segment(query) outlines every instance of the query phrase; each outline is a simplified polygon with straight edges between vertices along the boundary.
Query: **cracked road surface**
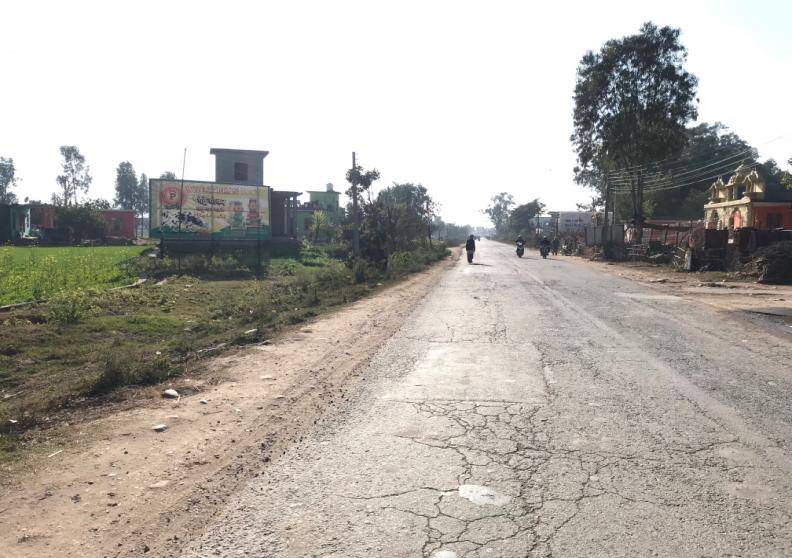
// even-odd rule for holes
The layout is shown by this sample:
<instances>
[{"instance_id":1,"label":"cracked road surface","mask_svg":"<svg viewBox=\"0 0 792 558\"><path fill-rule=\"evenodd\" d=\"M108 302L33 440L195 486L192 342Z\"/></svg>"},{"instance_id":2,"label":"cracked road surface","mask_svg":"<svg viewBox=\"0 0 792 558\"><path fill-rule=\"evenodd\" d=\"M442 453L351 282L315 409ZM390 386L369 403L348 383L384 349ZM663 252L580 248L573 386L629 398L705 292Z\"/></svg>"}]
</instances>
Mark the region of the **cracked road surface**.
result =
<instances>
[{"instance_id":1,"label":"cracked road surface","mask_svg":"<svg viewBox=\"0 0 792 558\"><path fill-rule=\"evenodd\" d=\"M520 261L508 245L481 242L475 266L460 260L373 359L365 373L366 385L345 407L251 481L184 551L183 556L351 557L694 556L792 556L792 346L788 333L766 329L742 318L559 258L541 261L532 250Z\"/></svg>"}]
</instances>

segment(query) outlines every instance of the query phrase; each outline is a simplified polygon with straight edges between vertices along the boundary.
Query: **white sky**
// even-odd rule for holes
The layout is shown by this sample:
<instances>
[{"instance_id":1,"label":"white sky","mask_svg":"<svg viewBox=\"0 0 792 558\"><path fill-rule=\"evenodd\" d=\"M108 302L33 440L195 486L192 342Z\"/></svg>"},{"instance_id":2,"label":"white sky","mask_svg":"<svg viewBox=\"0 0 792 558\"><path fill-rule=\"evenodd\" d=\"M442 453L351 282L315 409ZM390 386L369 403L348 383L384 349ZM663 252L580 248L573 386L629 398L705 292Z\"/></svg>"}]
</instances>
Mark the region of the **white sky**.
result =
<instances>
[{"instance_id":1,"label":"white sky","mask_svg":"<svg viewBox=\"0 0 792 558\"><path fill-rule=\"evenodd\" d=\"M573 153L569 140L576 65L587 49L597 50L606 39L636 32L643 21L680 27L690 53L688 69L699 77L700 121L720 120L760 149L761 155L785 162L792 154L792 1L589 2L417 1L147 2L48 2L0 0L0 155L14 158L21 182L16 195L48 200L60 170L59 145L76 144L88 159L94 180L89 196L112 199L116 165L125 159L152 178L169 169L180 175L183 149L188 147L186 178L213 180L212 147L266 149L265 183L280 189L318 189L330 180L343 191L353 149L364 167L382 171L381 187L396 181L422 182L442 205L443 218L460 223L486 224L480 211L495 192L510 191L520 203L538 196L552 209L568 210L591 196L572 182ZM763 145L782 134L783 140Z\"/></svg>"}]
</instances>

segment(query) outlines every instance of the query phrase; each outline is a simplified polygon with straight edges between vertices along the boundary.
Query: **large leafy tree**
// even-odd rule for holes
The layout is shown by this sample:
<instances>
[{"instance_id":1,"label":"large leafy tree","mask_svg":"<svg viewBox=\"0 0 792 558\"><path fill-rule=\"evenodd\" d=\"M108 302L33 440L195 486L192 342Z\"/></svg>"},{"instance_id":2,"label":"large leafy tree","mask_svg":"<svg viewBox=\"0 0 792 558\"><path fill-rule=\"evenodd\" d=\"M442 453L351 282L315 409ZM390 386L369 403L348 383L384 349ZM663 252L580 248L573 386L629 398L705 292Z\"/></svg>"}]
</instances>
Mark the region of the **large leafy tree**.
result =
<instances>
[{"instance_id":1,"label":"large leafy tree","mask_svg":"<svg viewBox=\"0 0 792 558\"><path fill-rule=\"evenodd\" d=\"M385 262L395 252L412 250L418 242L425 238L426 227L431 221L431 217L427 212L427 207L434 207L434 203L423 186L410 183L395 184L380 191L375 199L365 204L362 209L363 217L361 227L361 252L367 259L377 262Z\"/></svg>"},{"instance_id":2,"label":"large leafy tree","mask_svg":"<svg viewBox=\"0 0 792 558\"><path fill-rule=\"evenodd\" d=\"M518 206L511 212L509 220L509 225L512 232L516 234L521 234L526 233L532 229L533 219L543 212L545 205L537 198L530 202Z\"/></svg>"},{"instance_id":3,"label":"large leafy tree","mask_svg":"<svg viewBox=\"0 0 792 558\"><path fill-rule=\"evenodd\" d=\"M161 179L170 180L176 180L177 178L176 174L170 171L167 171L162 173L161 174L159 178Z\"/></svg>"},{"instance_id":4,"label":"large leafy tree","mask_svg":"<svg viewBox=\"0 0 792 558\"><path fill-rule=\"evenodd\" d=\"M401 204L405 206L407 210L406 214L410 219L403 225L410 228L410 234L420 235L426 232L427 240L431 240L432 219L437 205L428 194L427 189L420 184L406 183L395 183L378 194L378 199L390 206Z\"/></svg>"},{"instance_id":5,"label":"large leafy tree","mask_svg":"<svg viewBox=\"0 0 792 558\"><path fill-rule=\"evenodd\" d=\"M597 53L590 51L584 55L578 67L574 98L573 131L571 138L577 153L576 180L580 183L603 191L605 173L617 169L629 169L628 176L633 217L640 232L643 221L643 201L642 170L652 162L679 156L686 143L686 124L697 117L697 78L684 69L688 51L679 41L680 29L659 27L650 22L643 25L637 34L607 41Z\"/></svg>"},{"instance_id":6,"label":"large leafy tree","mask_svg":"<svg viewBox=\"0 0 792 558\"><path fill-rule=\"evenodd\" d=\"M482 211L489 217L495 228L498 235L505 232L508 224L511 211L515 204L512 194L505 192L501 192L491 198L490 205Z\"/></svg>"},{"instance_id":7,"label":"large leafy tree","mask_svg":"<svg viewBox=\"0 0 792 558\"><path fill-rule=\"evenodd\" d=\"M11 204L17 202L17 196L10 190L17 185L17 179L15 173L15 167L13 158L0 157L0 204Z\"/></svg>"},{"instance_id":8,"label":"large leafy tree","mask_svg":"<svg viewBox=\"0 0 792 558\"><path fill-rule=\"evenodd\" d=\"M139 184L137 176L133 166L129 161L120 162L117 168L117 174L115 184L115 197L114 202L117 207L129 210L135 209L139 198L138 188Z\"/></svg>"},{"instance_id":9,"label":"large leafy tree","mask_svg":"<svg viewBox=\"0 0 792 558\"><path fill-rule=\"evenodd\" d=\"M79 150L76 146L60 146L60 152L63 158L62 165L62 170L63 174L59 175L56 180L61 189L60 194L53 194L53 201L64 206L69 206L77 203L77 196L79 192L86 193L92 181L90 174L90 167L86 164L86 160Z\"/></svg>"}]
</instances>

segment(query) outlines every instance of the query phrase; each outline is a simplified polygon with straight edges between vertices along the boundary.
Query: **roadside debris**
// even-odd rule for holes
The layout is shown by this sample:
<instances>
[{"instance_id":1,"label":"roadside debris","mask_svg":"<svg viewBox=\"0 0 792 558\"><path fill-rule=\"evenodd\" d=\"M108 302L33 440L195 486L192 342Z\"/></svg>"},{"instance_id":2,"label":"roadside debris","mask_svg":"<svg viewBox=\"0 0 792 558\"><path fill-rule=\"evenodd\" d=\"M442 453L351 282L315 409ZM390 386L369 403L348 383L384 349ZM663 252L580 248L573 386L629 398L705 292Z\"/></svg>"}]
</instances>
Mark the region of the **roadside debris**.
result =
<instances>
[{"instance_id":1,"label":"roadside debris","mask_svg":"<svg viewBox=\"0 0 792 558\"><path fill-rule=\"evenodd\" d=\"M174 399L180 397L179 393L174 389L170 388L171 389L167 389L162 393L163 397L168 398Z\"/></svg>"},{"instance_id":2,"label":"roadside debris","mask_svg":"<svg viewBox=\"0 0 792 558\"><path fill-rule=\"evenodd\" d=\"M167 429L167 425L163 424L158 424L151 428L155 431L158 432L163 432Z\"/></svg>"},{"instance_id":3,"label":"roadside debris","mask_svg":"<svg viewBox=\"0 0 792 558\"><path fill-rule=\"evenodd\" d=\"M719 282L701 282L696 286L703 287L729 288L738 288L738 285L726 283L724 280Z\"/></svg>"},{"instance_id":4,"label":"roadside debris","mask_svg":"<svg viewBox=\"0 0 792 558\"><path fill-rule=\"evenodd\" d=\"M776 243L761 248L756 251L753 258L743 266L743 272L750 276L758 277L758 283L770 283L787 284L792 283L792 241L785 241Z\"/></svg>"}]
</instances>

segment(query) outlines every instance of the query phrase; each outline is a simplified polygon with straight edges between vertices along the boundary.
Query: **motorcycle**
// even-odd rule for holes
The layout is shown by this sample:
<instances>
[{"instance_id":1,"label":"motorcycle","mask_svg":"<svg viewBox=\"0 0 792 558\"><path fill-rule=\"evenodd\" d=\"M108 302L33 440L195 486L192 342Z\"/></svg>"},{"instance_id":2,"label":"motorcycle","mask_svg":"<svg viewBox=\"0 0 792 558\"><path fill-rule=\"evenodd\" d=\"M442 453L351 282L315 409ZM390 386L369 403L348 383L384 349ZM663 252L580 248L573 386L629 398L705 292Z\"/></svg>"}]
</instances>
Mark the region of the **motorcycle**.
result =
<instances>
[{"instance_id":1,"label":"motorcycle","mask_svg":"<svg viewBox=\"0 0 792 558\"><path fill-rule=\"evenodd\" d=\"M522 258L524 254L524 242L520 242L522 241L516 243L516 253L518 257Z\"/></svg>"},{"instance_id":2,"label":"motorcycle","mask_svg":"<svg viewBox=\"0 0 792 558\"><path fill-rule=\"evenodd\" d=\"M541 247L540 245L540 253L542 257L542 258L546 259L550 251L550 246L546 245L542 245Z\"/></svg>"}]
</instances>

